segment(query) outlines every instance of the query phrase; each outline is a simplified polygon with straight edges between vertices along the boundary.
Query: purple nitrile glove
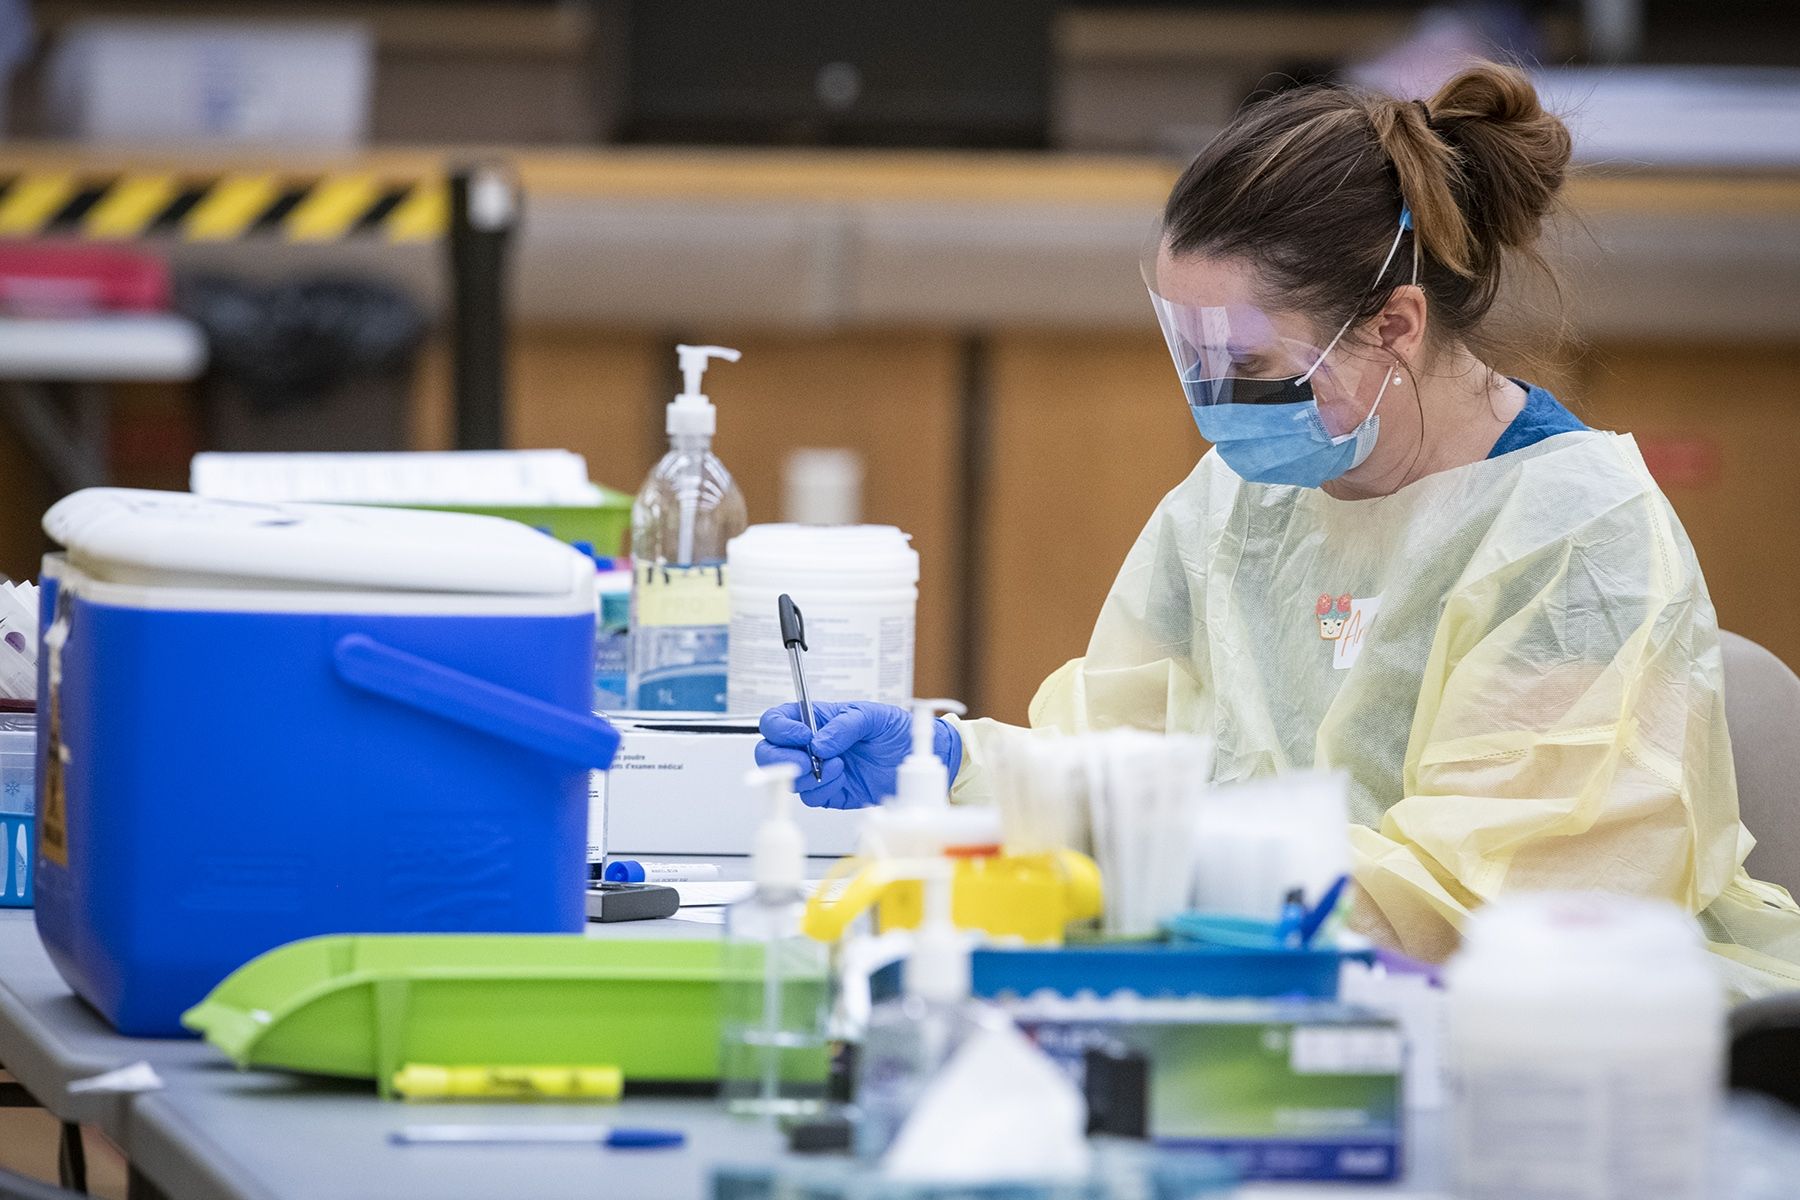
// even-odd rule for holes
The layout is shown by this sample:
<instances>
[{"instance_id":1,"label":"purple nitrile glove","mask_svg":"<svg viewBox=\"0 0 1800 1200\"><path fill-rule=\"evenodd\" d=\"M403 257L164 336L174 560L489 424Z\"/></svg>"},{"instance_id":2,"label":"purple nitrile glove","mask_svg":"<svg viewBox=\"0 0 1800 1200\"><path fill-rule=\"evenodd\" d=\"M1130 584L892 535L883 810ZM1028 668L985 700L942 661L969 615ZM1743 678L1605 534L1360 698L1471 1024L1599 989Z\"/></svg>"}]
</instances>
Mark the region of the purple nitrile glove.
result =
<instances>
[{"instance_id":1,"label":"purple nitrile glove","mask_svg":"<svg viewBox=\"0 0 1800 1200\"><path fill-rule=\"evenodd\" d=\"M758 764L793 763L799 770L795 788L804 804L813 807L851 809L878 805L895 791L897 770L911 750L911 712L899 706L860 702L817 702L812 706L820 728L816 741L805 724L797 704L787 704L765 711L759 726L764 739L755 750ZM933 749L954 780L962 759L961 737L949 722L937 719ZM822 760L822 779L814 780L808 748Z\"/></svg>"}]
</instances>

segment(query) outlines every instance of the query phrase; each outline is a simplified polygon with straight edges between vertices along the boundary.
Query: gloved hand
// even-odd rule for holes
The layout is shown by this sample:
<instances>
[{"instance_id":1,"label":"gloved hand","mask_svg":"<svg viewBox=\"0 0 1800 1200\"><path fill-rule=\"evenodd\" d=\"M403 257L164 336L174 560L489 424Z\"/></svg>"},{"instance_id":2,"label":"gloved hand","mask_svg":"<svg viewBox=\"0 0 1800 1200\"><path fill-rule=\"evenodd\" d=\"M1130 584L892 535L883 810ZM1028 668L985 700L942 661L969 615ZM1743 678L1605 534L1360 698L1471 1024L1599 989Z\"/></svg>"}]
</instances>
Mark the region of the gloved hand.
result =
<instances>
[{"instance_id":1,"label":"gloved hand","mask_svg":"<svg viewBox=\"0 0 1800 1200\"><path fill-rule=\"evenodd\" d=\"M871 702L817 702L812 706L820 727L816 741L805 724L797 704L787 704L765 711L759 726L764 739L755 750L757 763L765 766L786 762L799 767L796 789L803 803L811 807L850 809L877 805L894 793L897 770L911 749L911 712L901 707ZM952 725L940 718L936 722L933 750L954 778L962 757L961 738ZM809 745L822 762L821 780L814 780L808 752Z\"/></svg>"}]
</instances>

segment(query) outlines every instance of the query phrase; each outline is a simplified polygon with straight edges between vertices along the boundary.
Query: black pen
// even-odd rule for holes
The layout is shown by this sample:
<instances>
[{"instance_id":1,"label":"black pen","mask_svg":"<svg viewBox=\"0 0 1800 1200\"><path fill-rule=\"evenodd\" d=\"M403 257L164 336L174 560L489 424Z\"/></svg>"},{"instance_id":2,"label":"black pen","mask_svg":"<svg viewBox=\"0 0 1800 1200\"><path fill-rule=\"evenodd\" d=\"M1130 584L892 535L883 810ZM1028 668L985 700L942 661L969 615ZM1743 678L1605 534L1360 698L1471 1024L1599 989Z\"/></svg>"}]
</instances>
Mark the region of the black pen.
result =
<instances>
[{"instance_id":1,"label":"black pen","mask_svg":"<svg viewBox=\"0 0 1800 1200\"><path fill-rule=\"evenodd\" d=\"M808 649L805 640L802 614L789 595L784 593L778 597L778 617L783 643L788 652L797 699L804 722L815 739L818 732L816 717L810 699L803 667L802 652ZM822 762L809 746L812 773L816 781L822 781Z\"/></svg>"}]
</instances>

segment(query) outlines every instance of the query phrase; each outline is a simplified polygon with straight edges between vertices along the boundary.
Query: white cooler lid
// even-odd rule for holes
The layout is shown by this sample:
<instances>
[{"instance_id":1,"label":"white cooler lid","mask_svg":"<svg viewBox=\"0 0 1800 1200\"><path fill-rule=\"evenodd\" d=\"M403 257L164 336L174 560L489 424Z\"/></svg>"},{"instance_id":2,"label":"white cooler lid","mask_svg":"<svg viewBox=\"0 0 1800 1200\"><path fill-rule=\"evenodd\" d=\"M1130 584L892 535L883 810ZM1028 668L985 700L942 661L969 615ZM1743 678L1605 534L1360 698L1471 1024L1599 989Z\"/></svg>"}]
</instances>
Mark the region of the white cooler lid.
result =
<instances>
[{"instance_id":1,"label":"white cooler lid","mask_svg":"<svg viewBox=\"0 0 1800 1200\"><path fill-rule=\"evenodd\" d=\"M594 566L584 555L538 531L509 520L475 515L333 505L225 501L172 492L94 487L66 497L47 511L42 525L49 536L66 548L72 565L102 582L189 587L319 589L506 595L566 595L593 576Z\"/></svg>"}]
</instances>

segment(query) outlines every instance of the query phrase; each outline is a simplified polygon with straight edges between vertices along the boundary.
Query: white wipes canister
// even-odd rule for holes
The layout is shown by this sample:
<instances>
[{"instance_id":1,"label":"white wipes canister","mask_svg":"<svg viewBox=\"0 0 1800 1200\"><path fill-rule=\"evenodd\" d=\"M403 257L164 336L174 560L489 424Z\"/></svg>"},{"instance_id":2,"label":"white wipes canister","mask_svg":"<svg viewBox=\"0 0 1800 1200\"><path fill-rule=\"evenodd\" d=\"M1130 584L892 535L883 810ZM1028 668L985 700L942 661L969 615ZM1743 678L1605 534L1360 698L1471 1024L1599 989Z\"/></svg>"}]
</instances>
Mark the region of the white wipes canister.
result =
<instances>
[{"instance_id":1,"label":"white wipes canister","mask_svg":"<svg viewBox=\"0 0 1800 1200\"><path fill-rule=\"evenodd\" d=\"M1507 897L1476 913L1448 973L1448 1061L1453 1095L1452 1154L1456 1195L1466 1200L1699 1200L1704 1195L1709 1132L1722 1085L1725 1012L1723 987L1692 919L1671 904L1603 894L1541 893Z\"/></svg>"},{"instance_id":2,"label":"white wipes canister","mask_svg":"<svg viewBox=\"0 0 1800 1200\"><path fill-rule=\"evenodd\" d=\"M728 544L728 562L731 581L728 692L728 711L749 714L795 700L794 684L777 617L777 597L786 592L803 613L807 646L804 660L811 699L825 701L869 700L905 706L913 699L914 645L919 557L906 534L891 526L815 526L771 524L751 527Z\"/></svg>"}]
</instances>

